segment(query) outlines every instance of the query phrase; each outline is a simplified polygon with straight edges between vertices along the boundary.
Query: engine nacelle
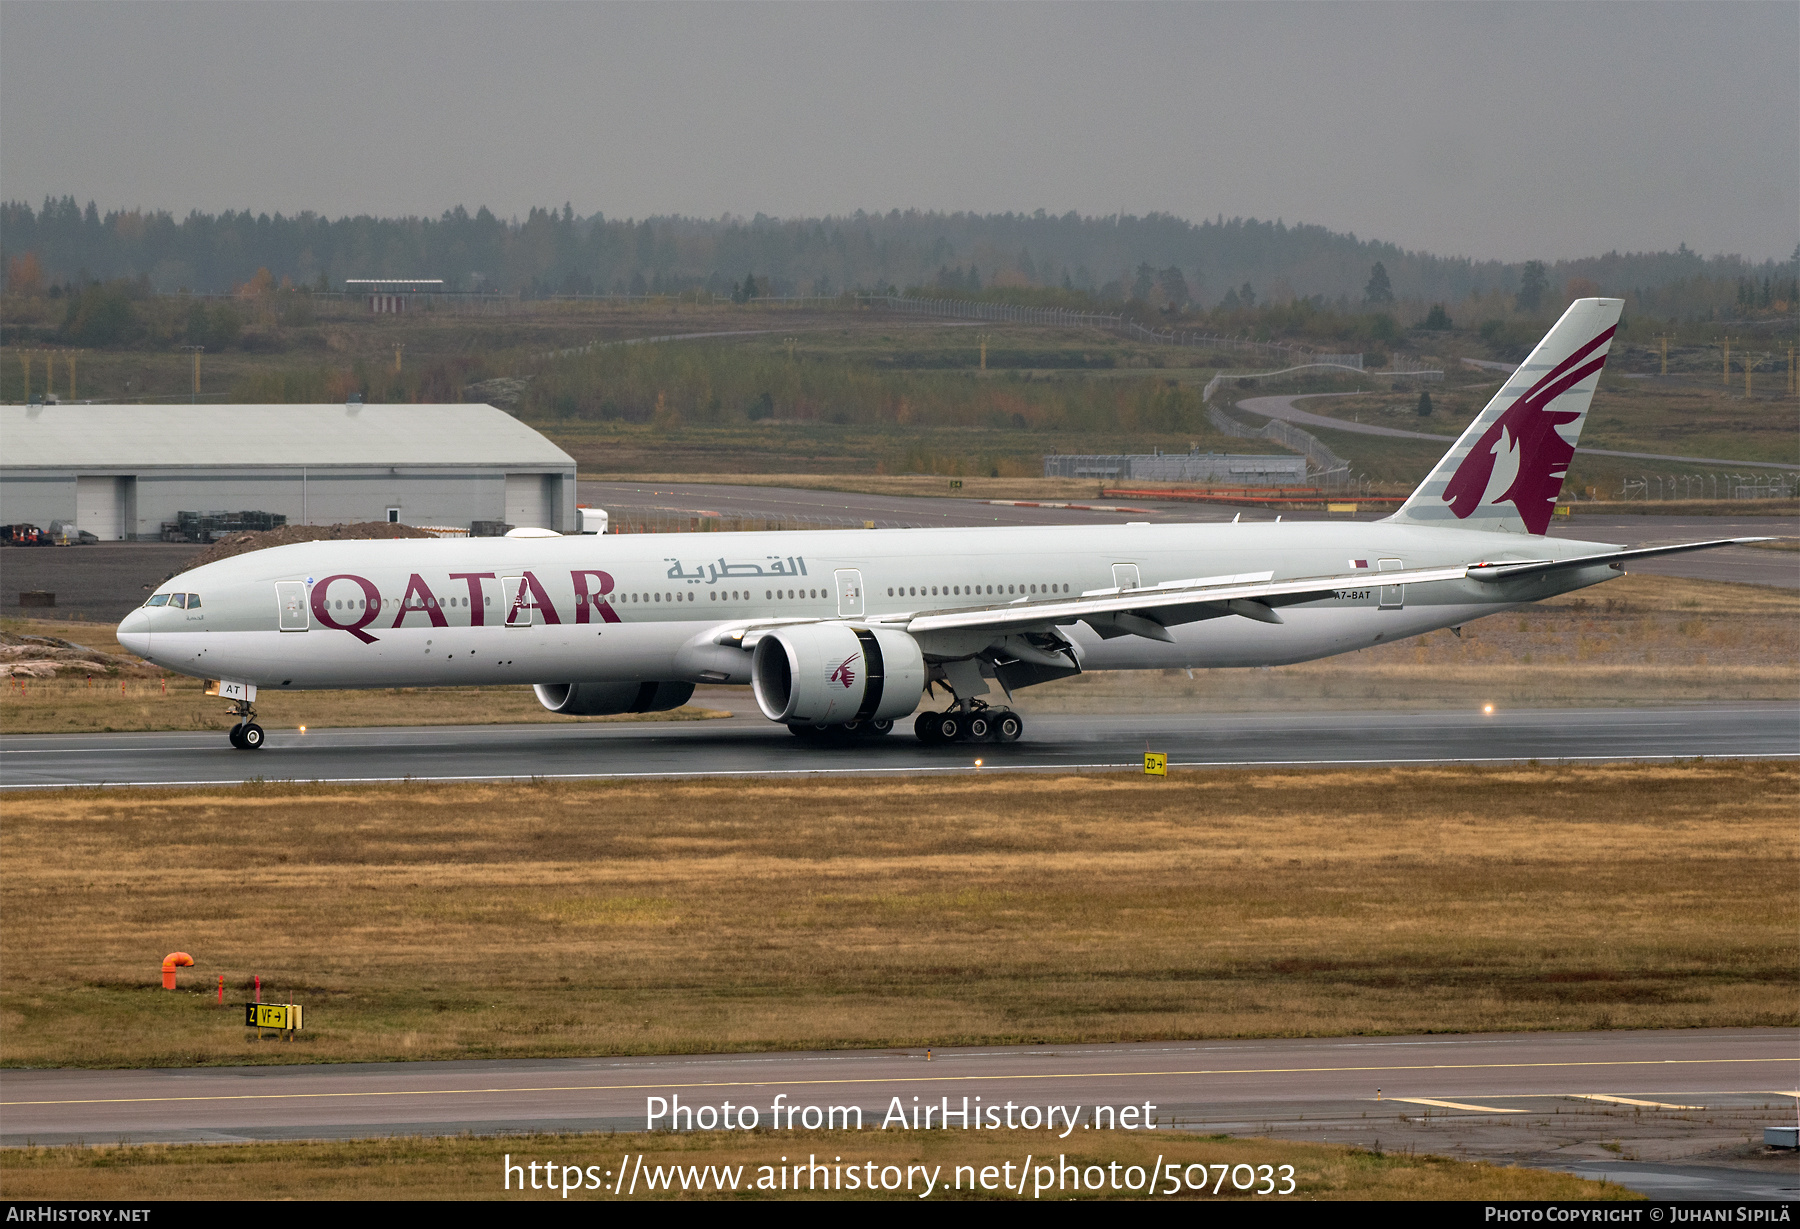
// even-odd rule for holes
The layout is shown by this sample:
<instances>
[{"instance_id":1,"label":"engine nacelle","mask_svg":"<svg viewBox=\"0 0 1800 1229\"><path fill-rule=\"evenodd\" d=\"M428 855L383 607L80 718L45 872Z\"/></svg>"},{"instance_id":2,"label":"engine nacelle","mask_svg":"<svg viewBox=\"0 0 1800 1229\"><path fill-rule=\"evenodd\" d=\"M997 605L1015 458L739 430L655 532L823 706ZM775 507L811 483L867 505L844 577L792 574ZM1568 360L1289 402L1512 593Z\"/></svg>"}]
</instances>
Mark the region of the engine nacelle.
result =
<instances>
[{"instance_id":1,"label":"engine nacelle","mask_svg":"<svg viewBox=\"0 0 1800 1229\"><path fill-rule=\"evenodd\" d=\"M907 633L893 629L854 628L841 624L809 624L765 632L754 650L751 670L753 690L761 711L770 719L790 724L823 726L904 717L916 708L928 675L918 643Z\"/></svg>"},{"instance_id":2,"label":"engine nacelle","mask_svg":"<svg viewBox=\"0 0 1800 1229\"><path fill-rule=\"evenodd\" d=\"M681 682L644 682L640 683L622 683L541 684L533 686L537 699L549 711L565 715L592 716L667 711L687 703L694 690L694 684Z\"/></svg>"}]
</instances>

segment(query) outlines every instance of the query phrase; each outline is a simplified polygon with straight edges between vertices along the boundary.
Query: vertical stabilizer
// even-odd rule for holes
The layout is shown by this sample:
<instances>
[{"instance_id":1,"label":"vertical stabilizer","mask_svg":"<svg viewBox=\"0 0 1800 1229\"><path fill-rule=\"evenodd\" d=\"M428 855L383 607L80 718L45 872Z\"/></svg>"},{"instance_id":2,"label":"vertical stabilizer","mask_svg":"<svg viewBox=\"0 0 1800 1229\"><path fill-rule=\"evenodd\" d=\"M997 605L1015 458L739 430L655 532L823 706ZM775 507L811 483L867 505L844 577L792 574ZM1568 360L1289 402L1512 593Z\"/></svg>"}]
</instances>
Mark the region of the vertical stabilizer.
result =
<instances>
[{"instance_id":1,"label":"vertical stabilizer","mask_svg":"<svg viewBox=\"0 0 1800 1229\"><path fill-rule=\"evenodd\" d=\"M1576 299L1391 520L1427 525L1543 534L1547 529L1621 314L1622 299Z\"/></svg>"}]
</instances>

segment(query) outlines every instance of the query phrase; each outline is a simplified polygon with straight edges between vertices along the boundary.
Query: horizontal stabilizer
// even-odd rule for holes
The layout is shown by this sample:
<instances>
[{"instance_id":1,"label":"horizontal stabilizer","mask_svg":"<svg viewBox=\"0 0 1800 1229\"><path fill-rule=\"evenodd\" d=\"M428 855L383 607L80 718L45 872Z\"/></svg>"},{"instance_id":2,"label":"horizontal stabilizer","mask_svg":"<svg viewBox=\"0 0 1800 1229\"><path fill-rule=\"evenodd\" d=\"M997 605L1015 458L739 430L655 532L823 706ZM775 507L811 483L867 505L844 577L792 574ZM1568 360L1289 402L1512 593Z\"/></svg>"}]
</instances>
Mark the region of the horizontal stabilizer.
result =
<instances>
[{"instance_id":1,"label":"horizontal stabilizer","mask_svg":"<svg viewBox=\"0 0 1800 1229\"><path fill-rule=\"evenodd\" d=\"M1773 540L1767 537L1746 537L1613 551L1560 560L1540 560L1472 565L1468 570L1469 578L1487 581L1500 581L1530 575L1600 565L1617 567L1624 562L1726 546L1750 544Z\"/></svg>"}]
</instances>

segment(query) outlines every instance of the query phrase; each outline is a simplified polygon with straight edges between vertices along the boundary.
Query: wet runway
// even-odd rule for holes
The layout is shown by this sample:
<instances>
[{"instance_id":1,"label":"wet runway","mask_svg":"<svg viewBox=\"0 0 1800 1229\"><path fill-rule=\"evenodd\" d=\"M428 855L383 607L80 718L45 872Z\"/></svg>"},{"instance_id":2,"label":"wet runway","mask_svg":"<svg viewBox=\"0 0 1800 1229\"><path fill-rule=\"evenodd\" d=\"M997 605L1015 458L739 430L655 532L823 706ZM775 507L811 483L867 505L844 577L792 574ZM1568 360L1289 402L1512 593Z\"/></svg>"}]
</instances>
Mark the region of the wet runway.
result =
<instances>
[{"instance_id":1,"label":"wet runway","mask_svg":"<svg viewBox=\"0 0 1800 1229\"><path fill-rule=\"evenodd\" d=\"M675 723L462 726L271 730L264 751L234 752L219 732L9 736L0 740L0 789L67 786L232 784L249 779L325 781L557 779L731 775L918 774L1010 770L1055 771L1140 769L1145 750L1166 752L1172 770L1287 765L1378 765L1800 756L1800 710L1788 703L1757 703L1656 708L1470 710L1359 710L1270 713L1030 715L1019 743L925 747L905 729L848 748L802 744L782 728L743 711L745 689L720 690L740 713L731 719Z\"/></svg>"},{"instance_id":2,"label":"wet runway","mask_svg":"<svg viewBox=\"0 0 1800 1229\"><path fill-rule=\"evenodd\" d=\"M853 1121L859 1109L863 1130L897 1129L892 1106L987 1107L1021 1125L1054 1110L1059 1135L1104 1149L1094 1131L1168 1129L1309 1140L1482 1157L1577 1171L1626 1168L1628 1185L1687 1198L1792 1198L1799 1185L1792 1165L1768 1164L1742 1141L1793 1119L1800 1039L1793 1030L1742 1029L1199 1042L935 1050L841 1051L694 1056L103 1071L0 1071L0 1145L366 1137L386 1135L644 1130L657 1105L752 1107L767 1128L778 1105L795 1110L798 1127L808 1107ZM597 1142L595 1161L612 1159Z\"/></svg>"}]
</instances>

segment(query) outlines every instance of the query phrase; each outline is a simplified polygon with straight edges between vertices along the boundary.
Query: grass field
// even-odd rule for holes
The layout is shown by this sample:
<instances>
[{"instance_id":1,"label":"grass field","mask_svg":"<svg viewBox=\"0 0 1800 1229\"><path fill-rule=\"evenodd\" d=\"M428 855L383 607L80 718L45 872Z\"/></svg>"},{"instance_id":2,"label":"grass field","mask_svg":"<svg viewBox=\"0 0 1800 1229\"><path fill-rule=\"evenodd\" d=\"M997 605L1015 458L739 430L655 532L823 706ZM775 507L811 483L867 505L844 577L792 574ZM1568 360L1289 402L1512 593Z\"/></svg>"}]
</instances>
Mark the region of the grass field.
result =
<instances>
[{"instance_id":1,"label":"grass field","mask_svg":"<svg viewBox=\"0 0 1800 1229\"><path fill-rule=\"evenodd\" d=\"M937 1175L932 1199L1018 1198L977 1188L982 1167L1013 1165L991 1179L1016 1178L1027 1156L1034 1158L1029 1191L1048 1199L1143 1199L1151 1196L1122 1187L1127 1180L1142 1184L1160 1156L1165 1165L1213 1165L1204 1175L1182 1170L1204 1192L1183 1188L1181 1198L1289 1200L1409 1199L1422 1200L1620 1200L1640 1197L1614 1184L1545 1171L1334 1146L1200 1136L1164 1131L1076 1147L1048 1132L1018 1131L998 1135L792 1132L508 1136L504 1138L405 1138L327 1142L0 1149L0 1181L9 1199L471 1199L562 1200L557 1190L521 1190L533 1163L554 1165L557 1183L609 1182L621 1156L643 1157L635 1199L703 1198L683 1191L673 1167L742 1167L736 1193L711 1198L901 1198L917 1201L925 1191L922 1172L909 1192L755 1190L757 1182L780 1183L783 1165L818 1158L833 1169L874 1163L878 1181L885 1166L922 1165ZM1038 1169L1046 1157L1080 1167L1120 1165L1118 1174L1080 1179L1107 1183L1106 1190L1057 1191L1054 1176ZM1293 1194L1258 1196L1235 1190L1219 1166L1270 1166L1267 1189L1286 1190L1276 1167L1292 1165ZM502 1187L507 1162L521 1167L510 1193ZM582 1190L574 1199L615 1198L603 1188ZM591 1180L563 1170L591 1166L599 1171ZM648 1175L659 1177L659 1190L648 1190Z\"/></svg>"},{"instance_id":2,"label":"grass field","mask_svg":"<svg viewBox=\"0 0 1800 1229\"><path fill-rule=\"evenodd\" d=\"M1242 711L1291 706L1424 707L1481 703L1544 707L1638 704L1663 697L1684 702L1789 699L1800 693L1800 592L1630 574L1603 586L1469 624L1460 639L1446 631L1310 663L1254 670L1123 672L1085 675L1016 693L1021 712L1138 711ZM145 669L127 675L68 673L57 679L0 679L0 733L71 733L113 730L227 730L226 704L203 696L201 682ZM268 730L340 726L697 719L724 715L701 700L670 713L616 718L567 718L546 712L526 687L263 693L258 717ZM63 637L107 653L121 653L110 625L7 620L4 631Z\"/></svg>"},{"instance_id":3,"label":"grass field","mask_svg":"<svg viewBox=\"0 0 1800 1229\"><path fill-rule=\"evenodd\" d=\"M1 816L0 1061L8 1065L169 1065L1420 1032L1795 1024L1800 921L1795 883L1800 767L1785 763L1182 773L1170 778L1026 775L938 779L340 786L256 785L220 790L98 790L10 795ZM309 1030L293 1043L255 1043L215 993L240 1002L257 974L267 997L306 1003ZM196 957L177 993L159 989L159 961L174 949Z\"/></svg>"}]
</instances>

